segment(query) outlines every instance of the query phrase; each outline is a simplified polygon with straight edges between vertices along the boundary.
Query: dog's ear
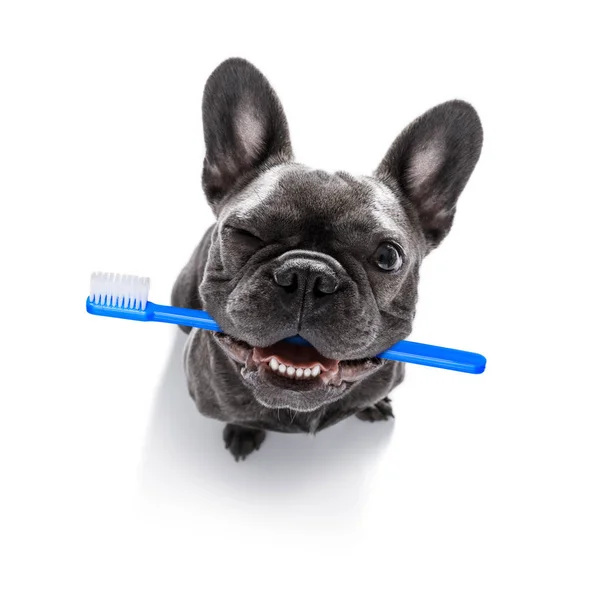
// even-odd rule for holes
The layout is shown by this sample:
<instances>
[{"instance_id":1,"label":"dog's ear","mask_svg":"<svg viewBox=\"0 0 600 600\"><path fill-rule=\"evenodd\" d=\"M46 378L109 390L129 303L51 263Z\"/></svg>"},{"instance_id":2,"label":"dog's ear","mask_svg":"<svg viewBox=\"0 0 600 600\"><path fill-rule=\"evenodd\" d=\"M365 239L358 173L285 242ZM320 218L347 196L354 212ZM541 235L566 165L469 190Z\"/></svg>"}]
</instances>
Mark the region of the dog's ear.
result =
<instances>
[{"instance_id":1,"label":"dog's ear","mask_svg":"<svg viewBox=\"0 0 600 600\"><path fill-rule=\"evenodd\" d=\"M262 73L246 60L232 57L219 65L210 76L206 84L203 97L203 120L206 151L203 170L203 187L208 200L214 210L217 204L233 187L236 183L259 167L293 159L287 121L278 97Z\"/></svg>"},{"instance_id":2,"label":"dog's ear","mask_svg":"<svg viewBox=\"0 0 600 600\"><path fill-rule=\"evenodd\" d=\"M430 250L436 247L450 230L454 217L458 198L466 184L479 158L483 139L482 125L476 112L467 102L455 100L438 105L414 121L396 138L376 172L376 176L398 187L403 196L407 198L415 209Z\"/></svg>"}]
</instances>

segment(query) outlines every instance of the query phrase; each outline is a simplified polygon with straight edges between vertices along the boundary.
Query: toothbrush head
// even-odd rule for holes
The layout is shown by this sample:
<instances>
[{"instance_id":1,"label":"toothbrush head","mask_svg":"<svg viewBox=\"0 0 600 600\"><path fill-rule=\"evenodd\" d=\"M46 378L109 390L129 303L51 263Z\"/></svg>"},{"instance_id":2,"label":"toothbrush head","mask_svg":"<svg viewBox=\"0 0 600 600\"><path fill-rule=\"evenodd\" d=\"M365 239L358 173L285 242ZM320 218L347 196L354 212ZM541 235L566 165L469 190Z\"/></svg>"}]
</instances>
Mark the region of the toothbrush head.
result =
<instances>
[{"instance_id":1,"label":"toothbrush head","mask_svg":"<svg viewBox=\"0 0 600 600\"><path fill-rule=\"evenodd\" d=\"M219 325L204 311L195 309L157 304L148 300L150 282L150 278L99 272L91 274L90 287L90 293L86 301L86 309L89 314L139 321L154 321L213 331L220 331Z\"/></svg>"},{"instance_id":2,"label":"toothbrush head","mask_svg":"<svg viewBox=\"0 0 600 600\"><path fill-rule=\"evenodd\" d=\"M97 272L91 274L90 286L89 303L98 306L140 310L142 311L146 309L150 285L150 279L146 277L141 277L111 273Z\"/></svg>"}]
</instances>

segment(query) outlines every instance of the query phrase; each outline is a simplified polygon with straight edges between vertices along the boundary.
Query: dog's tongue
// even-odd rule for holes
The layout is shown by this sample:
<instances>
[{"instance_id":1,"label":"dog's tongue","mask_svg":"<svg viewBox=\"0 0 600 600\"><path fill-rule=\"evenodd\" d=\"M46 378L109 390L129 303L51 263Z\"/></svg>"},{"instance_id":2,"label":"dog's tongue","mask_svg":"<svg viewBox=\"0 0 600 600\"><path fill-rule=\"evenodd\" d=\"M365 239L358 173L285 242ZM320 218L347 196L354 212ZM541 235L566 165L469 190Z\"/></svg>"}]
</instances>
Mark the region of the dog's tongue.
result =
<instances>
[{"instance_id":1,"label":"dog's tongue","mask_svg":"<svg viewBox=\"0 0 600 600\"><path fill-rule=\"evenodd\" d=\"M263 348L254 348L254 358L259 361L264 362L268 362L271 358L275 358L278 362L300 368L311 368L320 364L322 371L337 370L339 361L334 359L330 359L323 356L312 346L297 345L281 341L273 345Z\"/></svg>"}]
</instances>

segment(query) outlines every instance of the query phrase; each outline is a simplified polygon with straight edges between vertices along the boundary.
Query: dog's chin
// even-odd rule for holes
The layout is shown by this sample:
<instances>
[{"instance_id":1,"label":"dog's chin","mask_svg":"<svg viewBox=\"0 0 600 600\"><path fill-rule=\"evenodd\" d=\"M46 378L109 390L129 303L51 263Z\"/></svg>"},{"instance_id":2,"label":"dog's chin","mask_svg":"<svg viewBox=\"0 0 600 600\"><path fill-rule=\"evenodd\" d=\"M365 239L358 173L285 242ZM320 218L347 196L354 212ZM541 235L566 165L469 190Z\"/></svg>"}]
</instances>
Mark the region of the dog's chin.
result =
<instances>
[{"instance_id":1,"label":"dog's chin","mask_svg":"<svg viewBox=\"0 0 600 600\"><path fill-rule=\"evenodd\" d=\"M282 341L267 347L253 347L245 342L220 332L213 334L218 344L239 366L242 379L252 390L257 401L265 407L275 409L287 408L301 412L310 412L341 399L354 384L380 368L386 361L378 358L367 358L356 360L337 360L328 358L322 355L313 346L303 346Z\"/></svg>"}]
</instances>

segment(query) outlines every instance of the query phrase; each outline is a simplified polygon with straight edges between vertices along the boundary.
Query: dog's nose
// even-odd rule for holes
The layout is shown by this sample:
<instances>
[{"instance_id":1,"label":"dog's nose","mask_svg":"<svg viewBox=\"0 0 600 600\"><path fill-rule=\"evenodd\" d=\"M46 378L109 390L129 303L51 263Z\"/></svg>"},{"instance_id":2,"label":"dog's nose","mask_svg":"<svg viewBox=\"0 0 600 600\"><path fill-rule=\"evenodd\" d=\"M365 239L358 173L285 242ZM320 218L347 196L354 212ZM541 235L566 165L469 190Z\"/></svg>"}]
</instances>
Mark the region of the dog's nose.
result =
<instances>
[{"instance_id":1,"label":"dog's nose","mask_svg":"<svg viewBox=\"0 0 600 600\"><path fill-rule=\"evenodd\" d=\"M307 294L312 293L316 298L335 293L338 289L340 280L337 271L342 268L333 258L319 252L305 251L289 251L280 258L279 265L273 270L273 276L276 283L290 293L300 293Z\"/></svg>"}]
</instances>

